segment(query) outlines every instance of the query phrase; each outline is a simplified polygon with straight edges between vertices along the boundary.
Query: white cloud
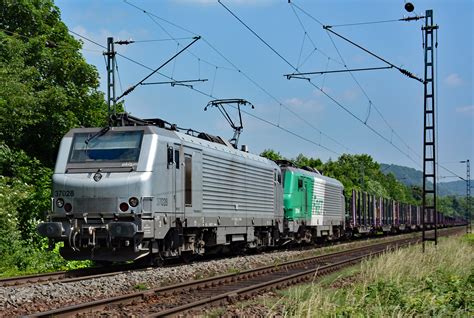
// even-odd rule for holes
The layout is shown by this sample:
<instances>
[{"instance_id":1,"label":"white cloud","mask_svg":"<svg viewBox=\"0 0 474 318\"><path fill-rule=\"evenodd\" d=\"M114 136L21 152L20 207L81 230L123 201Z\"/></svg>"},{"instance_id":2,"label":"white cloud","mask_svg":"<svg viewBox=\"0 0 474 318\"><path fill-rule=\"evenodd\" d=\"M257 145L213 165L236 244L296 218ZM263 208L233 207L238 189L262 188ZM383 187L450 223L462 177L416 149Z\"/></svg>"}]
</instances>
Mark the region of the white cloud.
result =
<instances>
[{"instance_id":1,"label":"white cloud","mask_svg":"<svg viewBox=\"0 0 474 318\"><path fill-rule=\"evenodd\" d=\"M474 115L474 105L467 105L469 106L458 107L456 108L456 112L458 113L469 114Z\"/></svg>"},{"instance_id":2,"label":"white cloud","mask_svg":"<svg viewBox=\"0 0 474 318\"><path fill-rule=\"evenodd\" d=\"M359 89L355 88L350 88L352 89L347 89L342 93L341 98L343 101L348 102L354 102L359 96Z\"/></svg>"},{"instance_id":3,"label":"white cloud","mask_svg":"<svg viewBox=\"0 0 474 318\"><path fill-rule=\"evenodd\" d=\"M463 84L464 82L460 76L456 73L452 73L445 78L444 82L449 86L453 87L457 87Z\"/></svg>"},{"instance_id":4,"label":"white cloud","mask_svg":"<svg viewBox=\"0 0 474 318\"><path fill-rule=\"evenodd\" d=\"M324 105L318 101L314 99L305 100L295 97L284 100L284 104L285 104L291 109L297 112L314 113L322 112L324 109Z\"/></svg>"}]
</instances>

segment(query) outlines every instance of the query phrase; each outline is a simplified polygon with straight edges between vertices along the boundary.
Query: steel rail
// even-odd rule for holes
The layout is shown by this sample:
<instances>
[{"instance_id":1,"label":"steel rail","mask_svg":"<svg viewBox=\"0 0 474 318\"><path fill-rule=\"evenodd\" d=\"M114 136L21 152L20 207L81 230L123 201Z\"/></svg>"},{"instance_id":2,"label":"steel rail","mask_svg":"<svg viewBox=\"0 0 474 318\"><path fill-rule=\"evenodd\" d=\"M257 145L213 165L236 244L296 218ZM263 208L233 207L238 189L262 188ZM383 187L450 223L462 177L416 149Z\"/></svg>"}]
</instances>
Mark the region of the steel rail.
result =
<instances>
[{"instance_id":1,"label":"steel rail","mask_svg":"<svg viewBox=\"0 0 474 318\"><path fill-rule=\"evenodd\" d=\"M75 281L91 279L104 276L110 274L119 274L126 271L146 269L148 266L137 266L134 264L124 265L114 266L114 268L111 272L110 268L102 267L85 268L66 271L56 271L56 272L27 275L12 277L0 278L0 287L22 287L37 284L44 284L53 282L58 283L76 282ZM332 242L331 244L323 245L325 247L342 245L348 242ZM310 247L314 249L314 246ZM353 241L357 242L358 240Z\"/></svg>"},{"instance_id":2,"label":"steel rail","mask_svg":"<svg viewBox=\"0 0 474 318\"><path fill-rule=\"evenodd\" d=\"M383 253L389 247L399 246L402 244L410 244L419 242L421 238L404 238L399 240L367 245L351 249L307 258L299 260L295 260L275 265L270 265L258 268L230 274L226 274L198 280L161 287L144 291L137 292L70 306L32 314L27 317L62 317L82 313L89 313L93 311L102 310L112 304L127 304L145 301L151 297L155 297L159 296L166 297L181 294L212 287L240 281L276 272L288 271L297 267L301 267L306 270L301 273L308 273L317 270L321 273L343 265L377 253ZM228 293L224 298L216 296L207 298L210 302L222 301L226 299L230 300L241 297L236 291ZM359 255L348 260L337 260L338 257L342 257L346 254L353 254L365 250L369 250L367 254ZM197 307L203 306L205 300L200 300L191 304L191 303L175 307L177 311L185 309L177 309L185 306L191 306L187 310ZM172 308L157 314L152 314L152 316L171 314L174 309ZM300 275L288 276L292 279L294 278L301 281ZM305 269L312 264L318 266L310 270ZM332 258L336 260L331 264L324 264ZM245 295L244 290L241 292Z\"/></svg>"},{"instance_id":3,"label":"steel rail","mask_svg":"<svg viewBox=\"0 0 474 318\"><path fill-rule=\"evenodd\" d=\"M286 277L282 277L232 291L196 301L192 302L176 307L147 315L146 317L163 317L174 316L187 311L216 303L220 305L227 302L233 302L241 300L246 296L251 296L266 290L284 287L304 282L335 271L347 266L353 265L366 258L381 254L385 252L384 250L354 257L338 262L318 267L290 275ZM405 245L410 245L410 243L405 243L396 247L401 247Z\"/></svg>"},{"instance_id":4,"label":"steel rail","mask_svg":"<svg viewBox=\"0 0 474 318\"><path fill-rule=\"evenodd\" d=\"M0 287L24 287L26 286L44 284L53 282L56 283L65 283L92 279L101 277L112 276L136 270L146 270L148 267L141 267L134 264L128 264L124 265L118 265L111 267L95 267L64 271L60 271L48 273L36 274L13 277L3 278L0 279Z\"/></svg>"},{"instance_id":5,"label":"steel rail","mask_svg":"<svg viewBox=\"0 0 474 318\"><path fill-rule=\"evenodd\" d=\"M237 281L241 279L248 279L249 277L286 269L296 265L305 266L312 262L318 261L322 262L332 257L341 256L348 253L352 253L366 249L386 246L392 244L399 242L397 241L391 241L382 243L372 244L348 250L340 251L322 255L307 258L300 260L294 260L277 265L270 265L254 269L243 271L238 273L226 274L188 282L166 286L154 289L132 293L75 305L70 306L37 313L26 316L29 317L63 317L86 312L100 310L111 304L128 304L137 301L141 301L152 295L159 295L168 296L179 293L186 292L209 286L215 285L221 282L228 283ZM413 240L405 238L399 241Z\"/></svg>"},{"instance_id":6,"label":"steel rail","mask_svg":"<svg viewBox=\"0 0 474 318\"><path fill-rule=\"evenodd\" d=\"M0 278L0 287L15 287L19 285L23 285L35 283L44 282L44 283L64 278L66 278L68 271L59 271L55 272L38 274L27 275L14 277Z\"/></svg>"}]
</instances>

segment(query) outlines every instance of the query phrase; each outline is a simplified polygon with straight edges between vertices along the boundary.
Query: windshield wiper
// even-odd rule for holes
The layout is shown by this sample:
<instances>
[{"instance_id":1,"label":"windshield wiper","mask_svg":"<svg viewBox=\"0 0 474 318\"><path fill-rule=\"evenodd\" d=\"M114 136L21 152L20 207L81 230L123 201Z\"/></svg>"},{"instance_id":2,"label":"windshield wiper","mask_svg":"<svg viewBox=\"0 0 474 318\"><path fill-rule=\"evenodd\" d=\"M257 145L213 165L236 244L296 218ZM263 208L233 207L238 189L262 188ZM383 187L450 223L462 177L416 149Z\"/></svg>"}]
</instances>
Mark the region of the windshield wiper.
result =
<instances>
[{"instance_id":1,"label":"windshield wiper","mask_svg":"<svg viewBox=\"0 0 474 318\"><path fill-rule=\"evenodd\" d=\"M110 130L110 126L106 126L108 127L105 127L98 132L93 135L89 136L85 141L85 144L88 145L90 141L105 134L106 133Z\"/></svg>"}]
</instances>

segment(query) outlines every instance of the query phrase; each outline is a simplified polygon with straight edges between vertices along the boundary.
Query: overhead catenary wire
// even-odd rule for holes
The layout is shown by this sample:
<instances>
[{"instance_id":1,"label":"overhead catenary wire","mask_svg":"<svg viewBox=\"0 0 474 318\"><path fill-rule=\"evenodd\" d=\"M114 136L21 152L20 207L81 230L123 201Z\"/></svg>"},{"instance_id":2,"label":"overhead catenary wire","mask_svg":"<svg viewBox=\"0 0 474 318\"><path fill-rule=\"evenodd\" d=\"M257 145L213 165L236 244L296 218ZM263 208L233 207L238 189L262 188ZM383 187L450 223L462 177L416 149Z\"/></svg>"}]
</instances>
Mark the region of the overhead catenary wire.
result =
<instances>
[{"instance_id":1,"label":"overhead catenary wire","mask_svg":"<svg viewBox=\"0 0 474 318\"><path fill-rule=\"evenodd\" d=\"M186 46L182 49L177 52L171 57L163 63L157 68L155 69L149 74L141 80L136 84L132 86L122 93L116 100L117 101L131 92L138 86L142 84L143 83L154 74L158 72L158 71L176 58L176 57L201 38L201 37L197 36Z\"/></svg>"},{"instance_id":2,"label":"overhead catenary wire","mask_svg":"<svg viewBox=\"0 0 474 318\"><path fill-rule=\"evenodd\" d=\"M126 0L124 0L125 3L137 9L177 28L181 30L189 33L193 35L197 35L198 34L177 24L158 16L151 12L149 12L133 4ZM222 57L240 73L242 73L245 77L245 74L230 61L205 38L202 38L203 42L210 46L212 49ZM325 25L320 21L292 2L291 4L305 14L311 19L323 26ZM242 111L250 116L260 120L264 122L270 123L274 126L280 129L285 130L279 124L273 123L269 121L252 114ZM367 125L367 127L380 137L386 141L390 143L390 140L376 131L370 126ZM419 164L415 161L407 154L395 145L396 144L391 143L393 147L399 150L401 153L406 155L412 161L419 166ZM215 98L212 94L209 94L194 88L190 88L199 93L208 97ZM315 83L309 82L318 89L330 99L332 99L328 94L319 87L314 84ZM321 133L328 138L339 144L347 149L346 147L335 140L331 137L323 133ZM332 100L337 104L342 107L344 106L336 101L336 100ZM449 170L447 171L451 173L457 176L458 175ZM299 135L299 138L304 140L305 138ZM279 103L280 107L285 106L281 103ZM363 123L363 121L358 118L357 119ZM331 60L341 63L334 59ZM168 76L161 74L159 74L166 77ZM225 68L224 66L219 68ZM301 62L304 63L305 61Z\"/></svg>"},{"instance_id":3,"label":"overhead catenary wire","mask_svg":"<svg viewBox=\"0 0 474 318\"><path fill-rule=\"evenodd\" d=\"M417 157L421 158L421 156L409 146L407 142L398 134L388 122L374 103L360 83L352 73L353 71L366 70L374 70L388 68L392 68L395 66L391 65L386 67L376 68L354 69L349 69L341 53L336 44L327 29L326 32L337 53L342 61L346 69L350 74L352 78L363 93L367 99L369 103L368 114L364 123L367 123L370 115L370 111L373 106L376 111L382 119L383 121L395 136L406 146L408 150L413 152ZM359 23L356 25L367 24L383 23L388 22L399 21L400 19L395 20L388 20L373 22L363 23ZM301 20L292 5L291 7L294 13L297 17L300 25L304 26ZM318 19L317 22L324 26ZM331 72L326 72L323 74L330 73ZM333 72L340 72L338 71L330 71ZM392 143L392 139L390 142ZM308 15L310 14L306 13Z\"/></svg>"},{"instance_id":4,"label":"overhead catenary wire","mask_svg":"<svg viewBox=\"0 0 474 318\"><path fill-rule=\"evenodd\" d=\"M400 67L392 63L378 55L365 48L351 40L332 30L330 26L324 26L323 28L327 31L337 36L351 44L357 47L376 58L391 66L399 71L404 75L408 77L416 80L424 84L423 80L407 70Z\"/></svg>"},{"instance_id":5,"label":"overhead catenary wire","mask_svg":"<svg viewBox=\"0 0 474 318\"><path fill-rule=\"evenodd\" d=\"M385 124L391 131L408 149L410 151L416 155L417 157L421 159L421 155L414 151L408 144L395 130L389 123L378 108L373 102L366 91L360 83L352 72L352 70L349 70L349 73L368 101L369 103L369 116L371 107L373 107L382 119ZM335 42L332 38L329 32L326 32L341 59L344 63L344 68L348 69L347 65ZM393 68L393 65L389 65L388 68ZM367 122L368 116L365 122Z\"/></svg>"},{"instance_id":6,"label":"overhead catenary wire","mask_svg":"<svg viewBox=\"0 0 474 318\"><path fill-rule=\"evenodd\" d=\"M193 38L191 37L182 37L178 38L174 38L162 39L158 39L140 40L133 40L133 43L144 43L159 42L163 42L179 40L189 40Z\"/></svg>"},{"instance_id":7,"label":"overhead catenary wire","mask_svg":"<svg viewBox=\"0 0 474 318\"><path fill-rule=\"evenodd\" d=\"M297 118L302 121L310 127L323 135L328 139L345 149L347 152L350 149L332 137L318 129L311 123L303 117L279 100L272 94L260 84L258 83L245 72L238 67L231 61L219 50L206 39L207 38L202 37L202 41L207 44L210 48L234 68L232 70L237 72L243 76L254 85L271 98L277 103L291 113ZM152 21L159 26L161 30L166 33L169 37L173 37L170 32L163 27L156 19L167 23L183 31L188 32L194 35L198 34L167 20L160 17L155 14L144 9L126 0L123 2L127 4L144 13L151 18ZM211 92L213 91L214 87L215 81L213 81ZM198 58L200 57L194 56ZM217 65L214 66L218 67Z\"/></svg>"},{"instance_id":8,"label":"overhead catenary wire","mask_svg":"<svg viewBox=\"0 0 474 318\"><path fill-rule=\"evenodd\" d=\"M241 109L242 112L251 117L272 126L289 134L302 140L317 146L327 151L336 155L341 155L341 153L334 150L315 141L305 137L293 131L271 121ZM154 69L140 62L119 53L115 53L119 56L133 63L151 71L154 71ZM214 95L210 94L191 86L186 85L185 87L194 91L204 96L208 97L212 99L220 99ZM106 49L106 47L80 34L70 30L69 31L73 34L100 47ZM158 71L156 73L162 76L171 80L175 80L168 76Z\"/></svg>"},{"instance_id":9,"label":"overhead catenary wire","mask_svg":"<svg viewBox=\"0 0 474 318\"><path fill-rule=\"evenodd\" d=\"M363 22L358 22L352 23L340 24L332 25L332 27L338 27L355 26L366 25L379 24L395 22L397 22L402 21L399 19L392 19L388 20L373 21Z\"/></svg>"},{"instance_id":10,"label":"overhead catenary wire","mask_svg":"<svg viewBox=\"0 0 474 318\"><path fill-rule=\"evenodd\" d=\"M374 128L365 122L346 107L325 91L311 81L307 82L317 89L337 105L362 124L381 138L390 144L395 148L418 166L420 166L420 164L412 158L409 154L393 143L386 137ZM298 71L294 65L293 65L277 51L267 42L261 37L252 29L246 24L236 15L227 7L223 4L221 0L217 0L223 7L252 33L268 47L287 64L296 71ZM321 21L316 20L321 24Z\"/></svg>"},{"instance_id":11,"label":"overhead catenary wire","mask_svg":"<svg viewBox=\"0 0 474 318\"><path fill-rule=\"evenodd\" d=\"M369 103L368 113L367 117L363 123L367 123L370 115L370 111L373 106L376 111L382 119L386 126L390 129L391 133L397 137L407 148L410 151L414 153L417 157L421 159L421 155L412 149L408 144L393 128L385 118L381 112L368 95L366 91L357 79L352 72L362 70L374 70L386 68L393 68L395 65L390 65L386 67L376 68L354 69L349 69L342 55L335 42L332 38L327 29L326 32L329 38L344 66L367 99ZM294 3L290 2L292 10L296 16L300 24L305 31L304 25L296 12L294 8ZM400 19L396 20L386 20L382 22L386 22L399 21L404 19ZM324 25L318 19L312 18L315 20L324 27ZM367 24L378 23L382 21L377 22L371 22ZM305 12L307 15L311 16L309 13ZM330 71L333 72L340 72L338 71ZM393 139L390 139L391 144ZM325 74L330 72L326 72Z\"/></svg>"},{"instance_id":12,"label":"overhead catenary wire","mask_svg":"<svg viewBox=\"0 0 474 318\"><path fill-rule=\"evenodd\" d=\"M327 26L300 7L294 3L290 2L291 6L297 8L311 19L319 24L328 31ZM415 15L415 17L411 17L395 20L386 20L386 22L404 21L408 21L417 20L424 18L424 16ZM435 165L439 167L452 174L452 175L464 180L463 178L451 170L438 163ZM393 128L392 131L403 143L419 157L421 158L421 156L409 147L401 138L396 132ZM438 52L437 50L438 42L436 36L435 52L436 50L436 59L435 63L438 63L437 56ZM424 38L422 35L423 49L425 44L424 42ZM436 75L436 81L435 83L437 92L437 73ZM365 50L365 49L354 43L353 44L362 49ZM403 74L411 77L411 73L407 72L410 74ZM346 26L344 25L334 25L337 26ZM358 23L359 26L364 23ZM333 33L337 35L334 31L330 31ZM438 68L436 64L436 73ZM372 55L374 53L367 52ZM390 62L386 61L390 66ZM438 121L438 117L436 117L436 121ZM374 56L380 59L380 57ZM420 81L420 79L414 78L416 79ZM435 98L438 98L437 94ZM436 135L436 141L438 138ZM379 110L376 108L377 112ZM438 126L438 123L435 124ZM346 40L348 39L343 38ZM403 70L398 69L401 71ZM435 103L438 104L438 102ZM351 24L346 24L349 25ZM330 26L333 27L335 26ZM436 35L437 37L437 32Z\"/></svg>"},{"instance_id":13,"label":"overhead catenary wire","mask_svg":"<svg viewBox=\"0 0 474 318\"><path fill-rule=\"evenodd\" d=\"M303 30L305 35L309 40L313 46L314 50L311 52L318 52L322 55L335 62L342 65L344 63L341 61L339 61L333 58L327 54L323 51L318 48L315 43L312 39L303 23L293 7L291 7L299 23L299 24Z\"/></svg>"}]
</instances>

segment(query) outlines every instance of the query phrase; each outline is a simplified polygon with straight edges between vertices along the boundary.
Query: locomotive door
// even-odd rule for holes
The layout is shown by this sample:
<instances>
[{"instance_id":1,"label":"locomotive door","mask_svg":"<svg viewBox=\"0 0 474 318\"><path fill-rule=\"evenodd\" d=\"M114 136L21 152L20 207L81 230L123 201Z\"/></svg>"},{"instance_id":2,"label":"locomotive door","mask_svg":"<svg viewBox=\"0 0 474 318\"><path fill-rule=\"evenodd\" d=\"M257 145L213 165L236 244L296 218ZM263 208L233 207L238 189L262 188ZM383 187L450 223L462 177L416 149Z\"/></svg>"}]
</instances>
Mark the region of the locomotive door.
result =
<instances>
[{"instance_id":1,"label":"locomotive door","mask_svg":"<svg viewBox=\"0 0 474 318\"><path fill-rule=\"evenodd\" d=\"M304 212L305 218L311 218L312 210L311 212L312 193L310 193L311 189L312 191L311 182L309 178L305 177L304 180Z\"/></svg>"},{"instance_id":2,"label":"locomotive door","mask_svg":"<svg viewBox=\"0 0 474 318\"><path fill-rule=\"evenodd\" d=\"M300 213L299 217L302 218L310 218L311 216L311 205L312 193L308 193L310 190L310 179L306 177L302 176L301 175L298 179L299 203L300 209Z\"/></svg>"},{"instance_id":3,"label":"locomotive door","mask_svg":"<svg viewBox=\"0 0 474 318\"><path fill-rule=\"evenodd\" d=\"M183 163L181 171L182 175L181 182L182 180L182 197L181 201L183 205L183 218L193 217L193 214L202 212L202 153L201 149L192 148L184 145L182 154Z\"/></svg>"},{"instance_id":4,"label":"locomotive door","mask_svg":"<svg viewBox=\"0 0 474 318\"><path fill-rule=\"evenodd\" d=\"M174 165L175 165L173 181L173 194L175 211L175 217L180 217L179 213L180 214L184 213L183 198L183 172L184 164L182 158L182 152L181 145L175 143L174 152Z\"/></svg>"}]
</instances>

